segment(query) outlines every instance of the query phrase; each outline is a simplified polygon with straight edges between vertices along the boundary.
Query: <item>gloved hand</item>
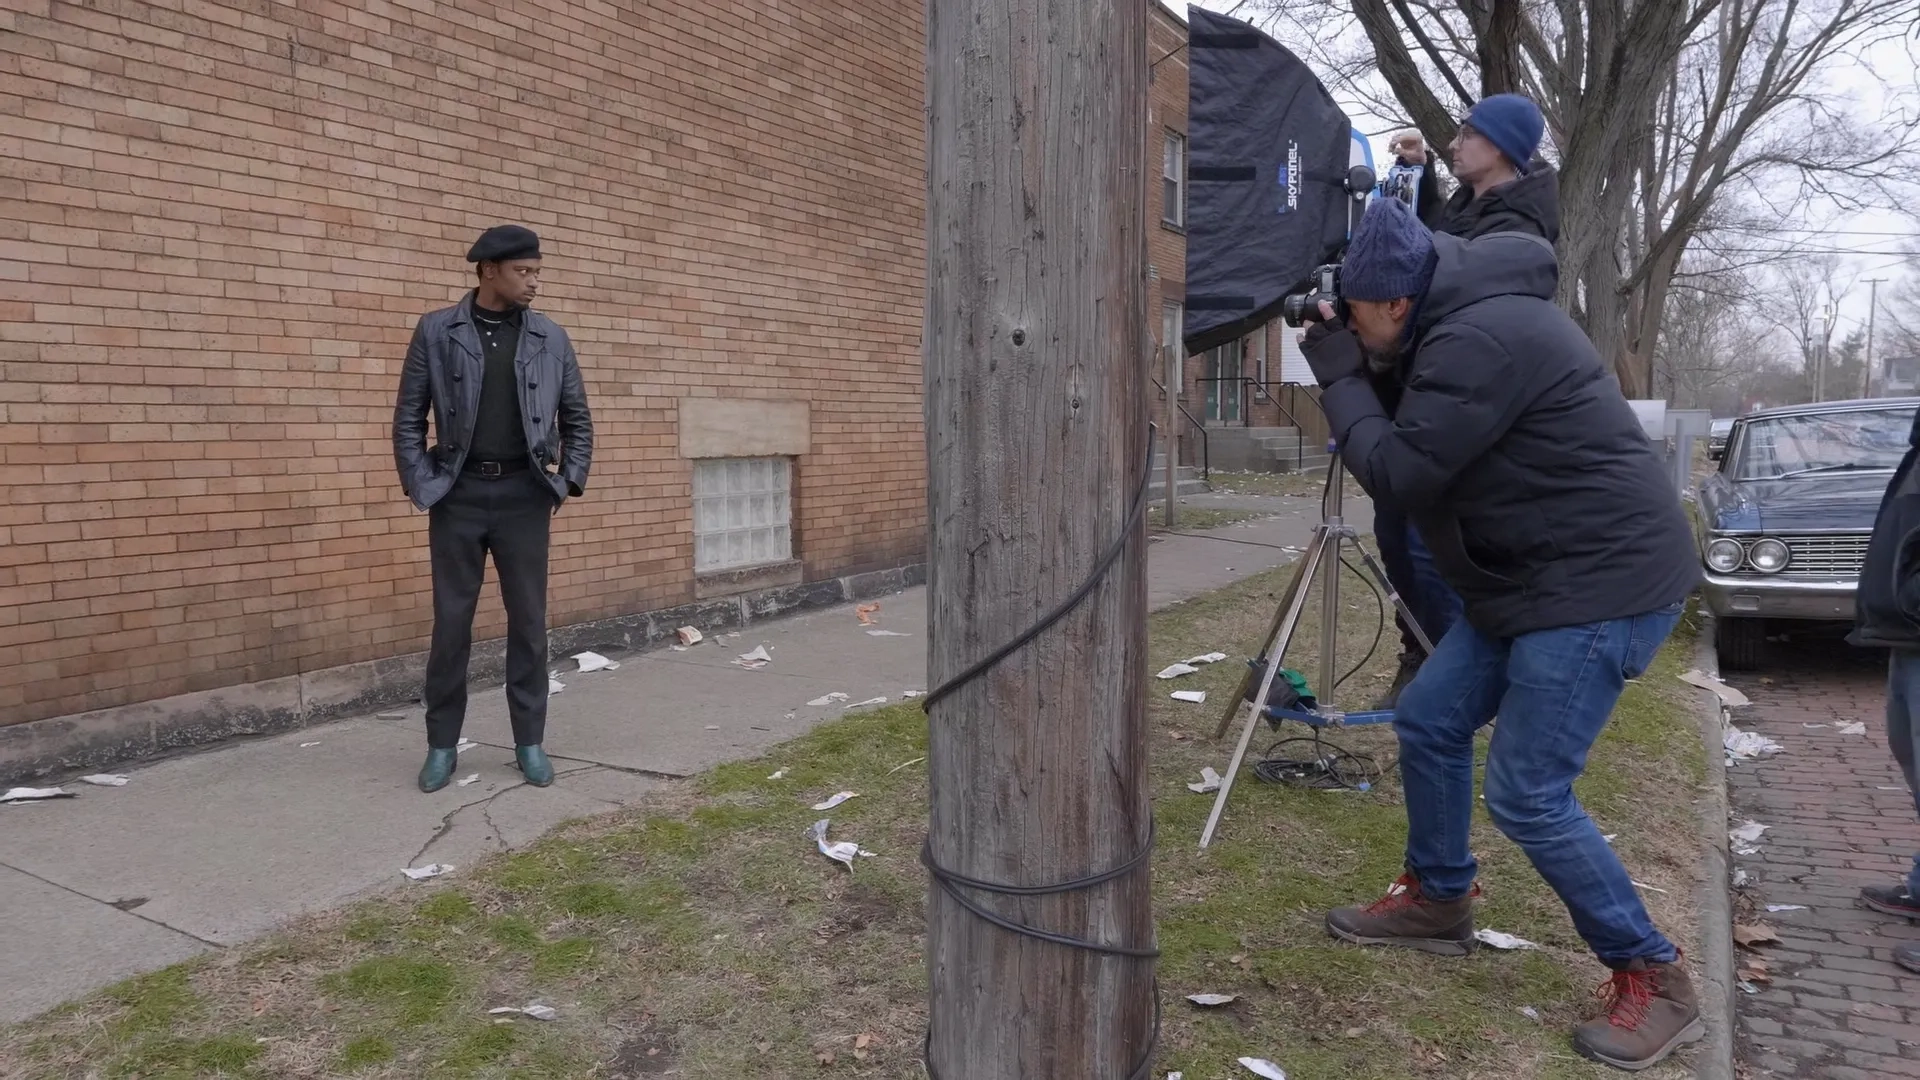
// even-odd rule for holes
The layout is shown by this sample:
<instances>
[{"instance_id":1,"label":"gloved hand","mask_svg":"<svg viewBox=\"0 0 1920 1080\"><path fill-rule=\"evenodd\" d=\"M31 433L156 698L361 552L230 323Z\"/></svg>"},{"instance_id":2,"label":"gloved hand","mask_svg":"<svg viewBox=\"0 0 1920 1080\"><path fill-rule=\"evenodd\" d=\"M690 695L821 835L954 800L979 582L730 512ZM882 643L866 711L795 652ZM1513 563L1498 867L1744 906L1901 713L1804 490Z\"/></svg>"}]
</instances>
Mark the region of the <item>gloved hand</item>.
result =
<instances>
[{"instance_id":1,"label":"gloved hand","mask_svg":"<svg viewBox=\"0 0 1920 1080\"><path fill-rule=\"evenodd\" d=\"M1358 338L1338 319L1329 304L1321 302L1322 320L1311 325L1302 336L1301 349L1319 385L1325 388L1345 378L1363 375L1365 368L1364 355Z\"/></svg>"}]
</instances>

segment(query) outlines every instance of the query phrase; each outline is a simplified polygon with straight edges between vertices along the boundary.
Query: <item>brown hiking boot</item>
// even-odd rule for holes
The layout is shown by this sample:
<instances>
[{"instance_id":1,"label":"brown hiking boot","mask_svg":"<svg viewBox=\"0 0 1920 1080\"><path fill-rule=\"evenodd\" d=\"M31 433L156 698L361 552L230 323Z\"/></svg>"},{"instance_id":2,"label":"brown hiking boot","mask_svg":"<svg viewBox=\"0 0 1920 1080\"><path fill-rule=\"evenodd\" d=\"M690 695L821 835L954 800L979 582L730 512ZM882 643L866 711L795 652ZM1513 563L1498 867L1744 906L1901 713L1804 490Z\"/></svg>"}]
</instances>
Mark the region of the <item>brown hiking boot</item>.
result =
<instances>
[{"instance_id":1,"label":"brown hiking boot","mask_svg":"<svg viewBox=\"0 0 1920 1080\"><path fill-rule=\"evenodd\" d=\"M1617 970L1598 992L1607 1005L1605 1013L1576 1028L1572 1041L1576 1051L1586 1057L1627 1071L1641 1071L1667 1058L1678 1046L1704 1038L1705 1029L1690 978L1679 962L1668 964L1636 960L1629 967Z\"/></svg>"},{"instance_id":2,"label":"brown hiking boot","mask_svg":"<svg viewBox=\"0 0 1920 1080\"><path fill-rule=\"evenodd\" d=\"M1470 895L1451 901L1430 901L1422 895L1417 878L1411 872L1401 876L1382 899L1366 906L1336 909L1328 914L1326 924L1330 935L1354 944L1395 946L1451 956L1466 956L1477 946L1471 905L1480 892L1477 883Z\"/></svg>"}]
</instances>

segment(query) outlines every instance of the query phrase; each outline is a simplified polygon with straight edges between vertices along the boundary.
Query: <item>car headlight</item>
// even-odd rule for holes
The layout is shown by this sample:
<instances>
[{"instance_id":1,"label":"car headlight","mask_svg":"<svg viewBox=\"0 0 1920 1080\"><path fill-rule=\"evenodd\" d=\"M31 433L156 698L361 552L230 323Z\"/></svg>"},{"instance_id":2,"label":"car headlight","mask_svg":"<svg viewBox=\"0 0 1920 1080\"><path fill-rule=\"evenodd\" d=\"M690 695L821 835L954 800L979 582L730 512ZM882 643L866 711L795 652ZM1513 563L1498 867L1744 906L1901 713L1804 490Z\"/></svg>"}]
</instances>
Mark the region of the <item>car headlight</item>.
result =
<instances>
[{"instance_id":1,"label":"car headlight","mask_svg":"<svg viewBox=\"0 0 1920 1080\"><path fill-rule=\"evenodd\" d=\"M1765 538L1755 542L1749 552L1749 558L1754 568L1763 573L1776 573L1784 569L1789 561L1790 553L1786 544L1779 540L1771 538Z\"/></svg>"},{"instance_id":2,"label":"car headlight","mask_svg":"<svg viewBox=\"0 0 1920 1080\"><path fill-rule=\"evenodd\" d=\"M1706 551L1706 561L1711 570L1722 573L1731 573L1739 568L1745 556L1743 548L1737 541L1721 538L1711 542Z\"/></svg>"}]
</instances>

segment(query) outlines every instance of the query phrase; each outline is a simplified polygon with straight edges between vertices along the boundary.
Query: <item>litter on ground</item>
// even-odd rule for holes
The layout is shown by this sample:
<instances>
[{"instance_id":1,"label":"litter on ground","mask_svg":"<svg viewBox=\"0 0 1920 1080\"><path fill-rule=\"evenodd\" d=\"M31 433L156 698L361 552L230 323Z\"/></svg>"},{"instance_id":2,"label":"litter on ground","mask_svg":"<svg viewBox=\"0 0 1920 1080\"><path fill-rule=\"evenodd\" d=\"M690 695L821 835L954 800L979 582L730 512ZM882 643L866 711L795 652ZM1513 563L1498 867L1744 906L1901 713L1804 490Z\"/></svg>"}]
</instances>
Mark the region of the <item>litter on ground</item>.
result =
<instances>
[{"instance_id":1,"label":"litter on ground","mask_svg":"<svg viewBox=\"0 0 1920 1080\"><path fill-rule=\"evenodd\" d=\"M63 787L47 788L18 787L9 789L0 797L0 802L15 802L76 797L74 793L65 791Z\"/></svg>"},{"instance_id":2,"label":"litter on ground","mask_svg":"<svg viewBox=\"0 0 1920 1080\"><path fill-rule=\"evenodd\" d=\"M1542 1022L1542 1016L1536 1008L1531 1006L1524 1006L1519 1009L1520 1013L1524 1016L1537 1022Z\"/></svg>"},{"instance_id":3,"label":"litter on ground","mask_svg":"<svg viewBox=\"0 0 1920 1080\"><path fill-rule=\"evenodd\" d=\"M680 645L684 647L700 643L705 638L700 630L691 626L684 626L676 629L676 636Z\"/></svg>"},{"instance_id":4,"label":"litter on ground","mask_svg":"<svg viewBox=\"0 0 1920 1080\"><path fill-rule=\"evenodd\" d=\"M768 776L767 780L781 780L787 775L788 769L783 767Z\"/></svg>"},{"instance_id":5,"label":"litter on ground","mask_svg":"<svg viewBox=\"0 0 1920 1080\"><path fill-rule=\"evenodd\" d=\"M1189 663L1175 663L1157 673L1156 678L1163 680L1171 679L1197 672L1199 668Z\"/></svg>"},{"instance_id":6,"label":"litter on ground","mask_svg":"<svg viewBox=\"0 0 1920 1080\"><path fill-rule=\"evenodd\" d=\"M895 766L889 770L888 775L892 775L904 769L923 762L927 759L923 756L900 764Z\"/></svg>"},{"instance_id":7,"label":"litter on ground","mask_svg":"<svg viewBox=\"0 0 1920 1080\"><path fill-rule=\"evenodd\" d=\"M902 638L910 636L908 634L885 629L871 629L866 632L868 636L879 637L898 637Z\"/></svg>"},{"instance_id":8,"label":"litter on ground","mask_svg":"<svg viewBox=\"0 0 1920 1080\"><path fill-rule=\"evenodd\" d=\"M1740 825L1729 831L1730 841L1737 844L1752 844L1758 842L1762 836L1770 827L1748 819Z\"/></svg>"},{"instance_id":9,"label":"litter on ground","mask_svg":"<svg viewBox=\"0 0 1920 1080\"><path fill-rule=\"evenodd\" d=\"M1482 943L1500 950L1529 950L1538 948L1537 944L1515 935L1483 928L1475 931L1475 938Z\"/></svg>"},{"instance_id":10,"label":"litter on ground","mask_svg":"<svg viewBox=\"0 0 1920 1080\"><path fill-rule=\"evenodd\" d=\"M1208 766L1201 769L1201 781L1188 783L1189 790L1196 793L1210 793L1218 790L1224 781L1214 768Z\"/></svg>"},{"instance_id":11,"label":"litter on ground","mask_svg":"<svg viewBox=\"0 0 1920 1080\"><path fill-rule=\"evenodd\" d=\"M1269 1060L1249 1057L1240 1057L1237 1063L1257 1076L1270 1080L1287 1080L1287 1075L1281 1067Z\"/></svg>"},{"instance_id":12,"label":"litter on ground","mask_svg":"<svg viewBox=\"0 0 1920 1080\"><path fill-rule=\"evenodd\" d=\"M1190 994L1186 999L1194 1004L1205 1007L1214 1007L1231 1003L1237 999L1237 995L1231 994L1209 993Z\"/></svg>"},{"instance_id":13,"label":"litter on ground","mask_svg":"<svg viewBox=\"0 0 1920 1080\"><path fill-rule=\"evenodd\" d=\"M849 695L839 692L833 692L818 698L811 700L806 704L812 707L822 707L849 700Z\"/></svg>"},{"instance_id":14,"label":"litter on ground","mask_svg":"<svg viewBox=\"0 0 1920 1080\"><path fill-rule=\"evenodd\" d=\"M1657 893L1666 894L1667 890L1636 881L1630 882L1636 887Z\"/></svg>"},{"instance_id":15,"label":"litter on ground","mask_svg":"<svg viewBox=\"0 0 1920 1080\"><path fill-rule=\"evenodd\" d=\"M1220 652L1212 652L1190 658L1184 662L1190 665L1201 666L1221 662L1227 659L1227 654Z\"/></svg>"},{"instance_id":16,"label":"litter on ground","mask_svg":"<svg viewBox=\"0 0 1920 1080\"><path fill-rule=\"evenodd\" d=\"M480 779L480 774L476 772L460 779L457 782L457 786L464 787L477 783Z\"/></svg>"},{"instance_id":17,"label":"litter on ground","mask_svg":"<svg viewBox=\"0 0 1920 1080\"><path fill-rule=\"evenodd\" d=\"M766 666L771 663L772 657L764 645L760 645L750 652L741 654L731 663L752 670L757 670Z\"/></svg>"},{"instance_id":18,"label":"litter on ground","mask_svg":"<svg viewBox=\"0 0 1920 1080\"><path fill-rule=\"evenodd\" d=\"M488 1009L489 1015L519 1014L541 1021L551 1021L556 1020L558 1015L556 1010L550 1006L538 1004L532 1004L522 1007L503 1007Z\"/></svg>"},{"instance_id":19,"label":"litter on ground","mask_svg":"<svg viewBox=\"0 0 1920 1080\"><path fill-rule=\"evenodd\" d=\"M821 802L813 805L811 809L818 811L824 811L833 809L851 799L858 797L858 793L850 791L841 791Z\"/></svg>"},{"instance_id":20,"label":"litter on ground","mask_svg":"<svg viewBox=\"0 0 1920 1080\"><path fill-rule=\"evenodd\" d=\"M924 696L925 690L907 690L902 693L903 699L914 699Z\"/></svg>"},{"instance_id":21,"label":"litter on ground","mask_svg":"<svg viewBox=\"0 0 1920 1080\"><path fill-rule=\"evenodd\" d=\"M855 611L861 625L871 625L874 621L872 617L880 611L880 603L867 603L856 606Z\"/></svg>"},{"instance_id":22,"label":"litter on ground","mask_svg":"<svg viewBox=\"0 0 1920 1080\"><path fill-rule=\"evenodd\" d=\"M1197 704L1203 704L1206 700L1206 691L1176 691L1171 694L1172 699L1178 701Z\"/></svg>"},{"instance_id":23,"label":"litter on ground","mask_svg":"<svg viewBox=\"0 0 1920 1080\"><path fill-rule=\"evenodd\" d=\"M1786 904L1767 904L1766 911L1770 913L1780 913L1785 912L1809 910L1806 905Z\"/></svg>"},{"instance_id":24,"label":"litter on ground","mask_svg":"<svg viewBox=\"0 0 1920 1080\"><path fill-rule=\"evenodd\" d=\"M106 786L115 787L124 786L130 782L130 778L126 775L114 774L94 774L79 778L82 782L97 786Z\"/></svg>"},{"instance_id":25,"label":"litter on ground","mask_svg":"<svg viewBox=\"0 0 1920 1080\"><path fill-rule=\"evenodd\" d=\"M1785 748L1776 741L1756 732L1744 731L1728 724L1722 741L1729 760L1742 760L1781 753Z\"/></svg>"},{"instance_id":26,"label":"litter on ground","mask_svg":"<svg viewBox=\"0 0 1920 1080\"><path fill-rule=\"evenodd\" d=\"M465 737L461 737L458 742L455 748L457 753L463 753L468 750L473 748L477 745Z\"/></svg>"},{"instance_id":27,"label":"litter on ground","mask_svg":"<svg viewBox=\"0 0 1920 1080\"><path fill-rule=\"evenodd\" d=\"M304 742L299 744L299 748L309 748L321 745L320 741L311 741L309 742Z\"/></svg>"},{"instance_id":28,"label":"litter on ground","mask_svg":"<svg viewBox=\"0 0 1920 1080\"><path fill-rule=\"evenodd\" d=\"M851 872L855 857L860 856L872 857L874 853L866 851L855 842L847 841L829 842L827 836L830 819L820 819L810 828L810 835L815 839L820 853L831 859L844 863Z\"/></svg>"},{"instance_id":29,"label":"litter on ground","mask_svg":"<svg viewBox=\"0 0 1920 1080\"><path fill-rule=\"evenodd\" d=\"M1736 924L1733 928L1733 937L1737 944L1750 948L1763 944L1775 943L1779 941L1778 935L1771 927L1764 924Z\"/></svg>"},{"instance_id":30,"label":"litter on ground","mask_svg":"<svg viewBox=\"0 0 1920 1080\"><path fill-rule=\"evenodd\" d=\"M889 700L886 696L880 696L863 701L849 704L845 707L850 710L852 709L883 705L887 704Z\"/></svg>"},{"instance_id":31,"label":"litter on ground","mask_svg":"<svg viewBox=\"0 0 1920 1080\"><path fill-rule=\"evenodd\" d=\"M586 651L577 654L573 654L571 658L577 661L579 673L588 673L603 670L617 670L620 665L604 656L593 651Z\"/></svg>"},{"instance_id":32,"label":"litter on ground","mask_svg":"<svg viewBox=\"0 0 1920 1080\"><path fill-rule=\"evenodd\" d=\"M402 873L409 878L416 881L428 879L446 874L456 869L452 864L435 863L424 867L414 868L403 868Z\"/></svg>"},{"instance_id":33,"label":"litter on ground","mask_svg":"<svg viewBox=\"0 0 1920 1080\"><path fill-rule=\"evenodd\" d=\"M1836 729L1837 733L1845 735L1865 735L1865 726L1863 722L1853 722L1838 725Z\"/></svg>"},{"instance_id":34,"label":"litter on ground","mask_svg":"<svg viewBox=\"0 0 1920 1080\"><path fill-rule=\"evenodd\" d=\"M549 696L560 693L567 687L550 672L549 685Z\"/></svg>"},{"instance_id":35,"label":"litter on ground","mask_svg":"<svg viewBox=\"0 0 1920 1080\"><path fill-rule=\"evenodd\" d=\"M1719 679L1705 674L1698 669L1693 669L1678 677L1681 681L1716 694L1724 706L1731 708L1746 707L1751 701L1742 692Z\"/></svg>"}]
</instances>

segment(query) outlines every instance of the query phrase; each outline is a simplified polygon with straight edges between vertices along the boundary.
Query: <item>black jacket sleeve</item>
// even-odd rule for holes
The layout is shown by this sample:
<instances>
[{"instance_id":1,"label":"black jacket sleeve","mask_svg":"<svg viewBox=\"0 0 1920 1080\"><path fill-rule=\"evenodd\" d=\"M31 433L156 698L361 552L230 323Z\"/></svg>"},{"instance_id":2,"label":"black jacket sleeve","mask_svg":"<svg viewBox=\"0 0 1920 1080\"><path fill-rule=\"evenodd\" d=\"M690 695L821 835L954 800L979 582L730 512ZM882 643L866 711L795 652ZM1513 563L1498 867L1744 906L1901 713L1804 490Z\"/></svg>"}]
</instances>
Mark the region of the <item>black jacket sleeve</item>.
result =
<instances>
[{"instance_id":1,"label":"black jacket sleeve","mask_svg":"<svg viewBox=\"0 0 1920 1080\"><path fill-rule=\"evenodd\" d=\"M1343 379L1324 390L1321 402L1346 465L1369 495L1415 511L1435 504L1464 469L1481 456L1509 430L1525 406L1524 380L1512 357L1486 333L1470 326L1437 327L1420 346L1394 414L1387 414L1372 386L1360 378Z\"/></svg>"},{"instance_id":2,"label":"black jacket sleeve","mask_svg":"<svg viewBox=\"0 0 1920 1080\"><path fill-rule=\"evenodd\" d=\"M403 489L410 498L415 497L417 481L431 469L427 443L427 425L431 394L424 322L417 325L407 349L400 379L392 433L396 469Z\"/></svg>"},{"instance_id":3,"label":"black jacket sleeve","mask_svg":"<svg viewBox=\"0 0 1920 1080\"><path fill-rule=\"evenodd\" d=\"M561 475L568 485L570 495L577 497L584 493L590 468L593 444L593 428L584 382L572 344L568 339L562 359L562 377L558 409L558 428L562 443Z\"/></svg>"},{"instance_id":4,"label":"black jacket sleeve","mask_svg":"<svg viewBox=\"0 0 1920 1080\"><path fill-rule=\"evenodd\" d=\"M1424 168L1418 183L1416 195L1416 216L1431 229L1437 226L1445 210L1445 203L1442 197L1436 169L1437 159L1433 151L1428 151Z\"/></svg>"}]
</instances>

